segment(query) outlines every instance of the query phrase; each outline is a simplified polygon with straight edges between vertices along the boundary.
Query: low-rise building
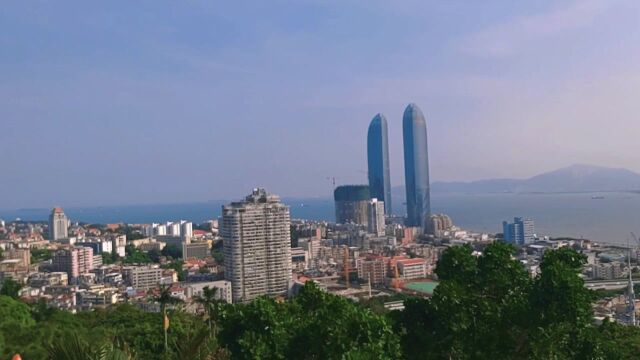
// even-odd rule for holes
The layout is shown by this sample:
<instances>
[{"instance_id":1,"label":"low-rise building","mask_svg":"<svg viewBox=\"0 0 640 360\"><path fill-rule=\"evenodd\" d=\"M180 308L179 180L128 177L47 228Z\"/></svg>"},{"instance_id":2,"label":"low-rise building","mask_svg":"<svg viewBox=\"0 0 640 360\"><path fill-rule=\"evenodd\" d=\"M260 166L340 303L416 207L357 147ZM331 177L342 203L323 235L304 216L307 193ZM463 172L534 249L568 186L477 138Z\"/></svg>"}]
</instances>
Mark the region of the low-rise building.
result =
<instances>
[{"instance_id":1,"label":"low-rise building","mask_svg":"<svg viewBox=\"0 0 640 360\"><path fill-rule=\"evenodd\" d=\"M205 282L193 283L189 283L185 284L185 294L187 298L191 298L202 295L203 290L205 287L217 289L216 295L216 299L224 301L228 303L232 303L232 295L231 282L226 280L222 280L218 281Z\"/></svg>"},{"instance_id":2,"label":"low-rise building","mask_svg":"<svg viewBox=\"0 0 640 360\"><path fill-rule=\"evenodd\" d=\"M407 280L423 279L427 277L426 268L426 263L425 259L417 258L412 259L404 259L395 261L398 268L399 273L402 279Z\"/></svg>"},{"instance_id":3,"label":"low-rise building","mask_svg":"<svg viewBox=\"0 0 640 360\"><path fill-rule=\"evenodd\" d=\"M619 262L615 262L611 263L603 263L597 264L592 266L592 278L596 279L600 279L609 280L623 277L624 269L623 265Z\"/></svg>"},{"instance_id":4,"label":"low-rise building","mask_svg":"<svg viewBox=\"0 0 640 360\"><path fill-rule=\"evenodd\" d=\"M127 266L122 269L123 278L126 284L136 289L148 289L157 286L161 281L163 277L163 269L157 266Z\"/></svg>"},{"instance_id":5,"label":"low-rise building","mask_svg":"<svg viewBox=\"0 0 640 360\"><path fill-rule=\"evenodd\" d=\"M195 258L198 259L203 259L210 256L209 244L205 242L199 243L182 243L183 257L185 259Z\"/></svg>"}]
</instances>

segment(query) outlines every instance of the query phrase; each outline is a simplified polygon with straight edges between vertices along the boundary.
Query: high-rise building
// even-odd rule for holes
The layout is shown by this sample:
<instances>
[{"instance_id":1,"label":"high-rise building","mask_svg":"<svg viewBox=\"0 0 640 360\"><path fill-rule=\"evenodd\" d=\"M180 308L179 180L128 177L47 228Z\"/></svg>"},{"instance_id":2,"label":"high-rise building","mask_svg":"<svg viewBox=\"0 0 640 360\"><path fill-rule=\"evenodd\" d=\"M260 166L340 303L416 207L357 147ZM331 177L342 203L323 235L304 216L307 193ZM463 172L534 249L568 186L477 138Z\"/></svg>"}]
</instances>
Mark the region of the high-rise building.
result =
<instances>
[{"instance_id":1,"label":"high-rise building","mask_svg":"<svg viewBox=\"0 0 640 360\"><path fill-rule=\"evenodd\" d=\"M76 248L61 249L54 252L52 259L52 266L54 271L67 272L70 282L76 283L79 275L84 274L93 269L93 249L89 247L80 247Z\"/></svg>"},{"instance_id":2,"label":"high-rise building","mask_svg":"<svg viewBox=\"0 0 640 360\"><path fill-rule=\"evenodd\" d=\"M388 145L388 131L386 118L381 114L377 114L372 120L368 128L367 143L368 173L369 188L371 197L384 202L384 210L387 215L392 214L390 171Z\"/></svg>"},{"instance_id":3,"label":"high-rise building","mask_svg":"<svg viewBox=\"0 0 640 360\"><path fill-rule=\"evenodd\" d=\"M111 251L112 253L116 253L121 257L125 257L126 255L126 251L127 239L126 234L114 234L109 237L109 238L112 244L111 247Z\"/></svg>"},{"instance_id":4,"label":"high-rise building","mask_svg":"<svg viewBox=\"0 0 640 360\"><path fill-rule=\"evenodd\" d=\"M403 134L405 177L406 193L407 215L407 226L425 228L426 223L431 211L430 204L430 188L427 134L426 121L420 109L414 104L409 104L405 110L403 117Z\"/></svg>"},{"instance_id":5,"label":"high-rise building","mask_svg":"<svg viewBox=\"0 0 640 360\"><path fill-rule=\"evenodd\" d=\"M442 236L444 232L452 229L453 223L451 219L448 215L442 214L433 214L429 216L427 224L426 232L437 237Z\"/></svg>"},{"instance_id":6,"label":"high-rise building","mask_svg":"<svg viewBox=\"0 0 640 360\"><path fill-rule=\"evenodd\" d=\"M181 235L181 225L180 223L168 222L167 221L166 226L168 234L169 235L177 237L180 237Z\"/></svg>"},{"instance_id":7,"label":"high-rise building","mask_svg":"<svg viewBox=\"0 0 640 360\"><path fill-rule=\"evenodd\" d=\"M185 239L191 239L193 236L193 224L190 222L184 221L180 221L181 227L181 236Z\"/></svg>"},{"instance_id":8,"label":"high-rise building","mask_svg":"<svg viewBox=\"0 0 640 360\"><path fill-rule=\"evenodd\" d=\"M248 302L262 295L275 296L284 296L288 295L292 275L290 231L290 214L289 207L281 203L279 197L268 193L263 189L254 189L252 193L246 197L244 201L230 203L222 208L222 217L221 236L223 240L224 248L225 278L232 282L232 295L234 302Z\"/></svg>"},{"instance_id":9,"label":"high-rise building","mask_svg":"<svg viewBox=\"0 0 640 360\"><path fill-rule=\"evenodd\" d=\"M93 255L104 253L102 252L112 253L113 249L113 243L111 240L99 238L91 238L89 239L84 239L83 241L77 242L74 245L78 247L82 246L89 247L93 249Z\"/></svg>"},{"instance_id":10,"label":"high-rise building","mask_svg":"<svg viewBox=\"0 0 640 360\"><path fill-rule=\"evenodd\" d=\"M534 236L535 232L534 227L534 221L530 219L524 219L520 217L515 217L513 223L509 223L506 221L503 222L503 237L506 242L508 242L519 245L525 245L534 242Z\"/></svg>"},{"instance_id":11,"label":"high-rise building","mask_svg":"<svg viewBox=\"0 0 640 360\"><path fill-rule=\"evenodd\" d=\"M379 285L384 284L387 275L388 259L380 256L376 257L364 257L356 259L356 266L358 273L358 277L363 280L368 281L373 285Z\"/></svg>"},{"instance_id":12,"label":"high-rise building","mask_svg":"<svg viewBox=\"0 0 640 360\"><path fill-rule=\"evenodd\" d=\"M368 232L375 235L380 236L385 236L385 203L375 198L370 200L368 208Z\"/></svg>"},{"instance_id":13,"label":"high-rise building","mask_svg":"<svg viewBox=\"0 0 640 360\"><path fill-rule=\"evenodd\" d=\"M159 236L166 236L167 234L167 226L165 225L159 225L154 228L154 235Z\"/></svg>"},{"instance_id":14,"label":"high-rise building","mask_svg":"<svg viewBox=\"0 0 640 360\"><path fill-rule=\"evenodd\" d=\"M368 185L345 185L337 187L334 192L336 218L336 222L342 224L352 223L367 226L368 224L368 210L370 198L370 193Z\"/></svg>"},{"instance_id":15,"label":"high-rise building","mask_svg":"<svg viewBox=\"0 0 640 360\"><path fill-rule=\"evenodd\" d=\"M52 210L52 211L49 217L49 240L55 241L61 239L68 238L68 233L69 221L61 208L57 207Z\"/></svg>"}]
</instances>

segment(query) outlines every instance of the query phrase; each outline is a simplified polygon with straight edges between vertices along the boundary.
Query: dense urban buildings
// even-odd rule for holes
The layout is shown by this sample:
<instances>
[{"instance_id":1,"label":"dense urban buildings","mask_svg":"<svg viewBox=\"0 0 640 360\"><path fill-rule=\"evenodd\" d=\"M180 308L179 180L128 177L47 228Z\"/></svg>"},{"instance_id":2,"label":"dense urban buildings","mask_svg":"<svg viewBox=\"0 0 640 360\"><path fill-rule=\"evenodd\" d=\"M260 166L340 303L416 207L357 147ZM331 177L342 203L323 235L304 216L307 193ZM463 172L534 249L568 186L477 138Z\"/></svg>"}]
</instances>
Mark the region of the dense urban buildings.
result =
<instances>
[{"instance_id":1,"label":"dense urban buildings","mask_svg":"<svg viewBox=\"0 0 640 360\"><path fill-rule=\"evenodd\" d=\"M225 278L232 282L232 296L234 302L248 302L262 295L277 296L287 296L290 286L292 265L291 260L290 214L289 207L281 203L279 197L268 193L263 189L254 189L252 193L246 197L244 201L230 203L222 208L222 217L221 236L223 240L224 250Z\"/></svg>"},{"instance_id":2,"label":"dense urban buildings","mask_svg":"<svg viewBox=\"0 0 640 360\"><path fill-rule=\"evenodd\" d=\"M366 226L368 225L368 211L370 199L370 188L366 185L346 185L337 187L334 192L336 218L336 222L340 224L346 224L351 223Z\"/></svg>"},{"instance_id":3,"label":"dense urban buildings","mask_svg":"<svg viewBox=\"0 0 640 360\"><path fill-rule=\"evenodd\" d=\"M368 174L369 188L371 197L384 202L384 210L387 215L392 214L391 188L390 177L390 170L388 144L388 130L386 118L381 114L377 114L372 120L368 128L367 143Z\"/></svg>"},{"instance_id":4,"label":"dense urban buildings","mask_svg":"<svg viewBox=\"0 0 640 360\"><path fill-rule=\"evenodd\" d=\"M430 189L427 134L426 121L420 109L414 104L409 104L405 110L403 117L403 135L405 178L407 211L407 226L425 228L427 219L430 214Z\"/></svg>"},{"instance_id":5,"label":"dense urban buildings","mask_svg":"<svg viewBox=\"0 0 640 360\"><path fill-rule=\"evenodd\" d=\"M534 224L533 220L529 219L524 219L520 217L515 217L513 223L510 223L506 221L503 222L503 236L505 241L519 245L523 245L530 244L534 242Z\"/></svg>"},{"instance_id":6,"label":"dense urban buildings","mask_svg":"<svg viewBox=\"0 0 640 360\"><path fill-rule=\"evenodd\" d=\"M53 241L68 238L68 233L69 221L61 208L57 207L52 210L52 211L49 217L49 239Z\"/></svg>"}]
</instances>

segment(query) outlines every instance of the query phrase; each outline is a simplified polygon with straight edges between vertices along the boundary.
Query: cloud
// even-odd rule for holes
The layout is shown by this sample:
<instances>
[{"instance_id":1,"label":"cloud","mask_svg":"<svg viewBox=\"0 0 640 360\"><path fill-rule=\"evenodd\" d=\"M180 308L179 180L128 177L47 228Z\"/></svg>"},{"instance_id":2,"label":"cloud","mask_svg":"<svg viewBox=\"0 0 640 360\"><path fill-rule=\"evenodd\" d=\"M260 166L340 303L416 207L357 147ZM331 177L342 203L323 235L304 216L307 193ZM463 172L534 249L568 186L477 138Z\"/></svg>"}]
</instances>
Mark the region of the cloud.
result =
<instances>
[{"instance_id":1,"label":"cloud","mask_svg":"<svg viewBox=\"0 0 640 360\"><path fill-rule=\"evenodd\" d=\"M561 33L586 27L593 23L596 18L616 1L590 0L575 0L569 6L561 7L554 7L545 13L516 17L504 23L491 26L467 37L458 46L463 53L485 58L492 58L505 57L516 53L534 41L548 38Z\"/></svg>"}]
</instances>

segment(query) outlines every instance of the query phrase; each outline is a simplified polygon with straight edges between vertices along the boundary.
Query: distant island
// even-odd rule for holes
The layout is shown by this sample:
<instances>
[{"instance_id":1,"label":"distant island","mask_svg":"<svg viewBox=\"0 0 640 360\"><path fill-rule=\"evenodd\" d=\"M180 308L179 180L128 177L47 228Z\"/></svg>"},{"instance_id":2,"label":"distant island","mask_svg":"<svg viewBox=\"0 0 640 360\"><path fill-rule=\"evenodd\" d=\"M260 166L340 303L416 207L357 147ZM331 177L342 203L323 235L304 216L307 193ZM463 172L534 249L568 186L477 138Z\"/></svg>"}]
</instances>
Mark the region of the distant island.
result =
<instances>
[{"instance_id":1,"label":"distant island","mask_svg":"<svg viewBox=\"0 0 640 360\"><path fill-rule=\"evenodd\" d=\"M619 191L640 192L640 174L627 169L578 164L545 173L526 179L491 179L466 182L435 182L431 185L432 193L463 193L470 194L493 193L552 193L575 192L608 192ZM403 192L405 188L401 187L397 191Z\"/></svg>"}]
</instances>

